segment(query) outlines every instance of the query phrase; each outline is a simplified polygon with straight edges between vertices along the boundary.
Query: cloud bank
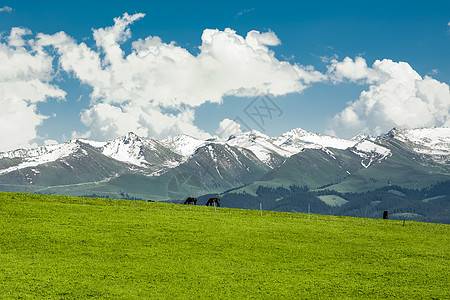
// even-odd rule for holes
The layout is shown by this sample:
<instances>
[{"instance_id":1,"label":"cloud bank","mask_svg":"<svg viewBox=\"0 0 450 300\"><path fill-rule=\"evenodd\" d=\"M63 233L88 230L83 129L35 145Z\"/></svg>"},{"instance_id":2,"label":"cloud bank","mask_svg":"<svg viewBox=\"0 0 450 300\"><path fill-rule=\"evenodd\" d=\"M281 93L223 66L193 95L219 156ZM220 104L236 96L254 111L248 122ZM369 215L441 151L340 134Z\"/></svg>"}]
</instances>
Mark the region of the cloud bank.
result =
<instances>
[{"instance_id":1,"label":"cloud bank","mask_svg":"<svg viewBox=\"0 0 450 300\"><path fill-rule=\"evenodd\" d=\"M7 151L15 148L37 146L33 141L37 136L36 127L42 124L43 120L48 118L38 113L36 105L40 102L44 102L51 98L65 99L66 93L58 87L49 83L53 78L53 68L52 64L53 58L42 50L37 48L33 39L28 40L24 40L24 36L31 34L30 30L22 28L12 28L10 35L6 37L4 42L0 42L0 60L1 64L0 71L0 141L0 151Z\"/></svg>"},{"instance_id":2,"label":"cloud bank","mask_svg":"<svg viewBox=\"0 0 450 300\"><path fill-rule=\"evenodd\" d=\"M119 18L114 18L114 26L92 30L97 49L92 49L84 43L78 43L62 31L53 35L38 34L39 47L53 46L58 51L61 68L92 88L92 107L82 113L82 122L90 128L87 132L78 134L99 139L114 138L131 130L146 136L165 137L183 132L199 137L209 137L209 134L194 126L195 117L194 108L208 102L220 103L225 96L249 97L262 92L276 96L300 92L313 82L326 80L326 76L312 68L277 60L269 47L279 45L280 41L273 32L250 31L244 38L228 27L226 30L208 29L204 30L198 55L194 55L174 42L164 43L157 35L133 41L131 53L126 56L120 45L131 37L130 25L145 16L144 14L124 15Z\"/></svg>"},{"instance_id":3,"label":"cloud bank","mask_svg":"<svg viewBox=\"0 0 450 300\"><path fill-rule=\"evenodd\" d=\"M413 128L439 126L450 126L450 95L449 86L428 76L422 77L406 62L394 62L388 59L374 61L372 67L367 66L365 59L358 57L354 60L347 57L342 61L333 60L328 69L328 74L333 82L338 83L346 80L370 85L368 90L362 92L357 100L348 104L346 108L334 116L327 133L348 137L361 133L376 135L386 132L394 127L407 128Z\"/></svg>"},{"instance_id":4,"label":"cloud bank","mask_svg":"<svg viewBox=\"0 0 450 300\"><path fill-rule=\"evenodd\" d=\"M265 93L275 96L301 92L315 82L330 80L334 84L354 82L370 86L354 101L349 103L345 109L335 115L327 132L347 138L360 133L373 134L383 133L394 127L411 128L429 126L450 126L450 99L449 86L428 76L422 77L405 62L394 62L387 59L376 61L369 67L363 57L327 60L328 71L325 75L310 67L277 59L271 48L280 45L280 41L273 31L261 32L253 30L242 36L231 29L204 29L198 54L194 55L174 42L166 43L156 36L150 36L132 41L130 52L126 55L122 45L131 38L130 26L145 15L141 14L125 15L114 19L113 26L93 30L94 45L90 46L83 42L79 43L63 31L50 35L41 33L31 38L32 33L29 29L16 27L0 41L0 127L1 151L22 147L36 146L37 129L47 117L38 112L37 105L50 99L65 99L66 93L53 82L55 75L54 62L58 63L58 70L76 78L83 84L92 88L91 101L88 108L80 112L80 121L88 128L83 132L73 132L73 137L84 137L102 140L111 139L131 131L143 136L162 138L182 133L202 138L210 138L209 134L195 125L195 109L206 102L221 103L226 96L251 97L257 94ZM218 124L217 134L221 136L232 132L241 132L240 125L229 119L212 120Z\"/></svg>"}]
</instances>

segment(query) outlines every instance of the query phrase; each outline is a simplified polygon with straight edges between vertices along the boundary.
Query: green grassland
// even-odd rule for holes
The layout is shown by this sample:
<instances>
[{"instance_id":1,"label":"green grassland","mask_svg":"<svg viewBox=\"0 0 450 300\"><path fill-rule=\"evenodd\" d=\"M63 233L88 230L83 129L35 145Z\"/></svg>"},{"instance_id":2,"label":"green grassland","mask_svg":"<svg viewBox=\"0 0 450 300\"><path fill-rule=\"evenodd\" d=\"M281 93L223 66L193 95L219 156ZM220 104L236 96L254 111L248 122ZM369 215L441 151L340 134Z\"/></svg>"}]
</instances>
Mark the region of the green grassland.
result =
<instances>
[{"instance_id":1,"label":"green grassland","mask_svg":"<svg viewBox=\"0 0 450 300\"><path fill-rule=\"evenodd\" d=\"M221 299L253 298L280 299L366 299L389 298L412 299L450 299L450 225L407 222L404 227L401 221L310 215L267 211L243 210L211 207L119 200L80 198L64 196L49 196L29 194L0 193L0 299L203 299L208 298Z\"/></svg>"}]
</instances>

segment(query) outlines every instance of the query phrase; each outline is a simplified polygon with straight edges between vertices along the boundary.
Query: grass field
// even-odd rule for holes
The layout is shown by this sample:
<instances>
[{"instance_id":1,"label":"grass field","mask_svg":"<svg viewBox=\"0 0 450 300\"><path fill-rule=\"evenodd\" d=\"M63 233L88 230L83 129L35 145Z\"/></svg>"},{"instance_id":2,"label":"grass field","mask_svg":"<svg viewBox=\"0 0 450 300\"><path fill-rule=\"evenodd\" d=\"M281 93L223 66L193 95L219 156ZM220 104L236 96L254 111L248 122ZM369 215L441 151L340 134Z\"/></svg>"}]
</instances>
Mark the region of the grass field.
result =
<instances>
[{"instance_id":1,"label":"grass field","mask_svg":"<svg viewBox=\"0 0 450 300\"><path fill-rule=\"evenodd\" d=\"M412 299L450 299L450 225L407 222L404 227L401 221L311 215L308 221L308 215L265 211L261 217L259 211L217 208L217 212L211 207L98 199L86 199L71 197L0 193L0 299L202 299L208 298L327 299L366 299L389 298Z\"/></svg>"}]
</instances>

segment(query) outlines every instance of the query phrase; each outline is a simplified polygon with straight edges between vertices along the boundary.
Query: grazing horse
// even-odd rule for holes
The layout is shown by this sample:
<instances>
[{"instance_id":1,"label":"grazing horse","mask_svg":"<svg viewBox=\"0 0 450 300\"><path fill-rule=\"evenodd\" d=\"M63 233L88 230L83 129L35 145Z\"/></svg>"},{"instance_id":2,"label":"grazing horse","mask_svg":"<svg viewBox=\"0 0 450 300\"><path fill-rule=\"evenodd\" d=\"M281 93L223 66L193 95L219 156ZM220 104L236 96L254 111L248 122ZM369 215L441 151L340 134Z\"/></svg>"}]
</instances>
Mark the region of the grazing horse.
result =
<instances>
[{"instance_id":1,"label":"grazing horse","mask_svg":"<svg viewBox=\"0 0 450 300\"><path fill-rule=\"evenodd\" d=\"M193 202L194 204L195 205L196 205L197 199L193 197L189 197L185 200L184 204L188 204Z\"/></svg>"},{"instance_id":2,"label":"grazing horse","mask_svg":"<svg viewBox=\"0 0 450 300\"><path fill-rule=\"evenodd\" d=\"M214 205L215 202L219 208L220 206L220 199L218 198L211 198L207 201L206 206L212 205L210 206Z\"/></svg>"}]
</instances>

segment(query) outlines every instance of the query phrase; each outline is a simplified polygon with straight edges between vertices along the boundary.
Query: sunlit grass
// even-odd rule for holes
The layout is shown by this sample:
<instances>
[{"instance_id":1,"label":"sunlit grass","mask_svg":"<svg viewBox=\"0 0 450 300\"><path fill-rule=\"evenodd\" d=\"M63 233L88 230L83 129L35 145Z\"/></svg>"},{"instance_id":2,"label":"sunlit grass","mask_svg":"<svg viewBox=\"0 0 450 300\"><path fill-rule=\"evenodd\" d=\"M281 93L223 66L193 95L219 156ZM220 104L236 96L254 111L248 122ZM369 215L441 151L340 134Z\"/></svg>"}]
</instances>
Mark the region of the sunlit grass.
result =
<instances>
[{"instance_id":1,"label":"sunlit grass","mask_svg":"<svg viewBox=\"0 0 450 300\"><path fill-rule=\"evenodd\" d=\"M259 211L218 208L216 214L213 207L98 199L81 198L61 196L28 195L22 194L0 193L0 299L72 299L76 298L127 299L272 298L288 299L299 298L356 298L449 299L450 229L449 225L408 222L395 221L312 215L309 221L307 215L264 211L262 218Z\"/></svg>"}]
</instances>

